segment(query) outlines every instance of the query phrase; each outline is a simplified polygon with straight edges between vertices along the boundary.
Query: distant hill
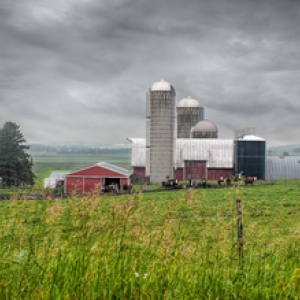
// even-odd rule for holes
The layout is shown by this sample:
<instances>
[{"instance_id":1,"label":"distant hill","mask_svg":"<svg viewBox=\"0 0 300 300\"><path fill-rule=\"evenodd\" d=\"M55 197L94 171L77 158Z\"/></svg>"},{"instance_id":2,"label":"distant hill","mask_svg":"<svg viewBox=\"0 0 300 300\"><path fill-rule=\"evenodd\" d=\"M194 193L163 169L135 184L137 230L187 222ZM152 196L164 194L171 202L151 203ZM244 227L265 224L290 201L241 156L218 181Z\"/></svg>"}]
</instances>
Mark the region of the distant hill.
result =
<instances>
[{"instance_id":1,"label":"distant hill","mask_svg":"<svg viewBox=\"0 0 300 300\"><path fill-rule=\"evenodd\" d=\"M131 144L98 144L94 143L82 144L74 144L70 143L64 144L58 144L43 142L27 142L26 144L30 146L28 153L34 154L38 154L69 155L91 155L108 154L119 153L117 154L126 153L131 153Z\"/></svg>"},{"instance_id":2,"label":"distant hill","mask_svg":"<svg viewBox=\"0 0 300 300\"><path fill-rule=\"evenodd\" d=\"M281 155L285 152L286 152L290 155L300 155L300 144L294 144L292 145L286 145L273 147L269 147L267 150L267 154L270 155Z\"/></svg>"},{"instance_id":3,"label":"distant hill","mask_svg":"<svg viewBox=\"0 0 300 300\"><path fill-rule=\"evenodd\" d=\"M26 144L30 146L29 153L39 154L74 155L94 155L112 153L130 153L132 147L131 143L125 144L111 144L89 143L72 143L58 144L47 142L27 142ZM289 155L300 155L300 144L291 145L275 146L267 148L267 155L282 155L285 151Z\"/></svg>"}]
</instances>

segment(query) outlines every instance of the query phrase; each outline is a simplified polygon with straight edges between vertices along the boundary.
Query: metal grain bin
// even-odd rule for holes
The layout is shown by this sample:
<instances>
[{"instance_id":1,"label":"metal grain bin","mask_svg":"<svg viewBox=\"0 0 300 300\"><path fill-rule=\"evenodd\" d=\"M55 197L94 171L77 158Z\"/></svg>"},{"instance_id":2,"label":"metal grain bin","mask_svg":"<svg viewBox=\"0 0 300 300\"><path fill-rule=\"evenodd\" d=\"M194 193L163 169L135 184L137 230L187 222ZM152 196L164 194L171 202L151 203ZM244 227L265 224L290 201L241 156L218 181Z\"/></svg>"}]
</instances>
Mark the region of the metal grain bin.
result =
<instances>
[{"instance_id":1,"label":"metal grain bin","mask_svg":"<svg viewBox=\"0 0 300 300\"><path fill-rule=\"evenodd\" d=\"M265 175L266 143L264 139L256 136L253 134L247 134L243 136L238 138L234 142L234 172L239 173L243 170L243 177L257 177L257 179L265 179Z\"/></svg>"}]
</instances>

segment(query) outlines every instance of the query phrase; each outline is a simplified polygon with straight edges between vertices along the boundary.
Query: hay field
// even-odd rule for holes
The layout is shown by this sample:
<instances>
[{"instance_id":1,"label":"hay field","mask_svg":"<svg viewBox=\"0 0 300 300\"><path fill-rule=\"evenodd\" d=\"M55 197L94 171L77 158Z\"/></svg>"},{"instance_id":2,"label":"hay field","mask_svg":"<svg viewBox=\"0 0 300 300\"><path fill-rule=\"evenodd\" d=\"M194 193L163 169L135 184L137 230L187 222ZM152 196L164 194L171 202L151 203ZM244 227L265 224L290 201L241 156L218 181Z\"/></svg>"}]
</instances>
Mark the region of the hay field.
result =
<instances>
[{"instance_id":1,"label":"hay field","mask_svg":"<svg viewBox=\"0 0 300 300\"><path fill-rule=\"evenodd\" d=\"M0 299L269 299L299 299L300 287L300 227L299 184L295 181L278 181L275 186L259 186L209 190L185 190L170 192L138 194L121 197L100 197L95 193L83 198L72 197L57 202L48 200L30 201L0 201L1 214L0 289ZM241 199L243 211L243 259L239 259L237 243L237 226L235 204L237 198Z\"/></svg>"}]
</instances>

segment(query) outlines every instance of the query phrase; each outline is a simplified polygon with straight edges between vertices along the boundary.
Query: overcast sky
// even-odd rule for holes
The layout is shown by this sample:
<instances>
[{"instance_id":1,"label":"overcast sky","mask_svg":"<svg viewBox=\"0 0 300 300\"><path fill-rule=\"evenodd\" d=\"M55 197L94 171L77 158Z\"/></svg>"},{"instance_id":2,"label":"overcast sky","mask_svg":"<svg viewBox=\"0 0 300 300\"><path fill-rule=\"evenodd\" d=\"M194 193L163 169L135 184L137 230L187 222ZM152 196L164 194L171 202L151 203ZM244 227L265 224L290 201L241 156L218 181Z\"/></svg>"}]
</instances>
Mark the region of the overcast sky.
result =
<instances>
[{"instance_id":1,"label":"overcast sky","mask_svg":"<svg viewBox=\"0 0 300 300\"><path fill-rule=\"evenodd\" d=\"M220 138L232 138L232 131L247 126L255 126L257 135L267 138L267 146L299 143L300 113L300 0L50 0L0 0L0 126L7 121L17 122L27 141L118 143L126 143L126 137L145 137L145 92L152 84L162 78L168 81L175 87L177 94L177 103L185 96L192 96L205 106L206 116L218 126Z\"/></svg>"}]
</instances>

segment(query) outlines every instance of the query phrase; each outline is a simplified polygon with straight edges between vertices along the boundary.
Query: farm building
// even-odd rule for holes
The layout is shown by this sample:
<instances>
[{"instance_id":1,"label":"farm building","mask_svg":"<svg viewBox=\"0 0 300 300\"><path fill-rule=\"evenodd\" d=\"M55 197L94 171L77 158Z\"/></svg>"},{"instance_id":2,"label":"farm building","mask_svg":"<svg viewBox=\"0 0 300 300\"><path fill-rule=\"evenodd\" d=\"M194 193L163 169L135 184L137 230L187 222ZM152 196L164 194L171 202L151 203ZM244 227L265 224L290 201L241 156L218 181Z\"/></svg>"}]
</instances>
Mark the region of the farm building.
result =
<instances>
[{"instance_id":1,"label":"farm building","mask_svg":"<svg viewBox=\"0 0 300 300\"><path fill-rule=\"evenodd\" d=\"M254 134L254 128L245 128L245 132L235 132L234 151L234 171L236 174L242 172L245 177L256 177L259 179L265 179L266 143L265 139L259 137Z\"/></svg>"},{"instance_id":2,"label":"farm building","mask_svg":"<svg viewBox=\"0 0 300 300\"><path fill-rule=\"evenodd\" d=\"M167 177L179 180L196 179L194 178L212 180L229 177L238 170L243 169L245 176L252 176L261 179L265 179L265 140L254 135L254 128L235 131L235 139L218 139L218 128L213 122L204 118L204 108L196 99L191 97L183 98L178 104L175 111L176 92L174 87L168 82L162 80L153 84L146 92L146 138L128 138L132 143L132 159L133 175L140 180L148 180L152 182L161 182Z\"/></svg>"},{"instance_id":3,"label":"farm building","mask_svg":"<svg viewBox=\"0 0 300 300\"><path fill-rule=\"evenodd\" d=\"M69 193L75 186L77 184L79 188L78 193L84 193L92 191L97 184L101 184L101 186L108 185L114 183L118 185L119 189L122 185L130 183L131 174L132 173L125 169L105 162L100 162L82 169L71 172L66 175L65 186L65 193Z\"/></svg>"},{"instance_id":4,"label":"farm building","mask_svg":"<svg viewBox=\"0 0 300 300\"><path fill-rule=\"evenodd\" d=\"M176 139L175 160L173 163L173 171L172 178L179 180L196 179L202 179L206 178L212 180L219 179L221 176L228 177L233 173L233 158L234 142L233 140L213 139ZM132 138L127 139L132 142L132 160L133 174L146 177L146 140L140 138L136 139Z\"/></svg>"},{"instance_id":5,"label":"farm building","mask_svg":"<svg viewBox=\"0 0 300 300\"><path fill-rule=\"evenodd\" d=\"M44 188L50 188L52 189L58 186L59 186L63 185L65 181L65 176L69 173L65 172L52 172L49 178L44 178Z\"/></svg>"},{"instance_id":6,"label":"farm building","mask_svg":"<svg viewBox=\"0 0 300 300\"><path fill-rule=\"evenodd\" d=\"M300 156L267 156L266 159L266 179L268 180L289 179L299 179L300 177Z\"/></svg>"},{"instance_id":7,"label":"farm building","mask_svg":"<svg viewBox=\"0 0 300 300\"><path fill-rule=\"evenodd\" d=\"M300 178L300 157L266 157L266 140L255 135L255 128L249 127L234 131L234 139L218 139L218 127L211 121L204 118L204 108L196 99L191 97L183 98L178 104L175 111L176 92L174 86L167 82L162 80L153 84L146 92L146 138L127 138L132 144L132 160L133 174L137 180L143 181L158 182L164 181L167 177L179 180L198 179L216 180L221 177L225 178L240 172L246 177L257 177L257 179L287 179Z\"/></svg>"}]
</instances>

